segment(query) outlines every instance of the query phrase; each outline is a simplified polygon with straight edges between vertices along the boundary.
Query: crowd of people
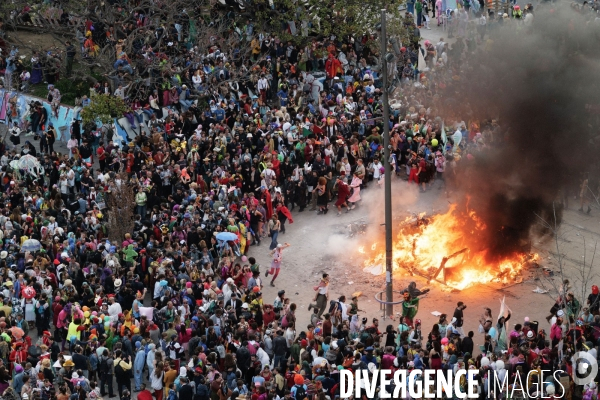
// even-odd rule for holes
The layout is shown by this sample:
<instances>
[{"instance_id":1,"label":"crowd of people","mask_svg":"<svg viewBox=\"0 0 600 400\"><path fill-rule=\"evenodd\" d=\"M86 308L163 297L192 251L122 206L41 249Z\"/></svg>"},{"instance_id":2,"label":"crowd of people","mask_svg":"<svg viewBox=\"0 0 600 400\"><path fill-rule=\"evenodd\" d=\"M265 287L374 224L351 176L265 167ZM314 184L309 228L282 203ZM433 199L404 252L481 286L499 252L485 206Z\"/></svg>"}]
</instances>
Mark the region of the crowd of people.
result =
<instances>
[{"instance_id":1,"label":"crowd of people","mask_svg":"<svg viewBox=\"0 0 600 400\"><path fill-rule=\"evenodd\" d=\"M309 325L297 325L297 306L281 287L275 299L263 299L263 273L274 287L289 244L277 242L297 213L312 211L324 216L334 206L338 214L360 208L361 190L377 190L384 177L382 126L390 124L393 179L405 179L426 191L455 179L457 164L502 141L501 121L489 120L471 124L440 117L440 106L455 83L463 55L476 51L493 20L478 11L479 25L456 25L456 43L420 41L423 12L446 12L441 6L416 1L416 21L409 12L404 23L411 40L398 52L396 62L402 90L387 122L382 120L382 82L369 66L376 64L375 36L307 40L304 47L284 43L274 35L250 35L251 60L236 59L236 49L191 47L184 58L176 57L187 33L182 20L147 37L147 41L134 44L134 54L124 54L119 31L89 19L78 33L81 50L68 43L67 57L94 57L105 40L115 47L114 70L79 105L84 108L98 96L119 96L131 107L125 116L137 135L121 142L110 127L83 126L76 120L65 138L69 154L62 154L53 147L57 136L51 114L37 104L26 119L11 121L11 143L2 143L2 188L0 274L0 395L6 399L78 400L108 398L151 400L336 399L341 369L374 373L379 369L478 369L482 398L490 398L485 385L490 369L507 376L543 369L568 371L561 381L574 398L596 399L596 384L573 385L572 354L583 350L595 356L600 326L598 289L595 285L581 314L567 281L549 317L549 332L528 319L509 328L510 312L495 320L486 308L478 330L486 344L474 349L474 332L464 332L463 302L426 332L417 317L419 293L407 288L400 324L382 329L377 318L360 317L358 297L332 299L326 272L315 286ZM115 240L109 217L121 218L123 200L135 202L132 231ZM27 154L37 158L44 174L11 168L11 161ZM52 70L47 100L57 109L61 98ZM515 23L525 27L534 10L512 7ZM7 59L4 84L10 86L18 54L14 49ZM134 67L150 85L128 88ZM269 251L271 266L260 266L252 254ZM142 14L122 27L125 31L145 24ZM558 382L547 382L542 393L552 397ZM42 79L41 66L35 63L29 78ZM168 68L156 70L152 61L163 56ZM467 2L457 13L472 13ZM21 147L20 136L33 135ZM268 237L269 250L259 245ZM31 241L40 247L26 250ZM418 65L420 52L426 65Z\"/></svg>"}]
</instances>

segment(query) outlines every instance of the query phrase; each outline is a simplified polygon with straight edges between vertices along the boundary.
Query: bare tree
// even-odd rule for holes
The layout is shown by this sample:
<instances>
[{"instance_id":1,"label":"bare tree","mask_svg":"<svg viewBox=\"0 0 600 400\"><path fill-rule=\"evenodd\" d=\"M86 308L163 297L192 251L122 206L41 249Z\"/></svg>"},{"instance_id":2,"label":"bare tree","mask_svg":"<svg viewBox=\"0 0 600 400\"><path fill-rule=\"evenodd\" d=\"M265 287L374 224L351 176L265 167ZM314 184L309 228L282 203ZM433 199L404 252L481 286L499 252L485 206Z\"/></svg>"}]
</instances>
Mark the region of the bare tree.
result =
<instances>
[{"instance_id":1,"label":"bare tree","mask_svg":"<svg viewBox=\"0 0 600 400\"><path fill-rule=\"evenodd\" d=\"M590 255L587 249L586 240L582 237L584 251L581 261L569 257L562 253L560 242L566 240L559 234L556 208L554 208L554 221L550 222L538 216L543 227L552 232L556 252L555 255L558 266L558 270L556 274L549 270L541 274L539 281L548 296L555 300L555 305L552 310L556 313L560 310L564 310L565 316L564 321L567 327L567 332L563 334L563 341L572 345L572 351L565 351L564 347L559 349L559 355L563 356L561 362L569 363L575 358L575 365L573 365L573 374L581 379L585 378L592 370L587 360L577 356L576 352L588 350L583 341L585 329L593 328L588 321L577 322L584 313L586 308L590 310L598 306L599 296L595 296L588 299L590 285L598 276L594 271L594 264L597 246L596 242ZM575 378L573 383L573 390L583 396L584 385L578 384ZM579 334L576 330L576 324L581 326L584 331ZM585 369L589 372L581 374Z\"/></svg>"},{"instance_id":2,"label":"bare tree","mask_svg":"<svg viewBox=\"0 0 600 400\"><path fill-rule=\"evenodd\" d=\"M574 259L570 259L563 254L560 242L566 240L559 234L559 228L557 211L554 207L554 221L550 222L538 216L540 223L545 230L551 232L556 251L555 255L558 269L556 273L548 269L540 271L539 281L542 288L547 291L547 295L557 302L558 307L567 311L566 313L572 323L579 317L582 311L586 306L587 296L589 292L589 283L598 277L593 268L597 247L597 241L594 246L591 256L588 252L585 237L582 237L584 252L581 261ZM566 296L570 293L574 295L574 300L569 301ZM593 306L596 304L588 304L587 307Z\"/></svg>"},{"instance_id":3,"label":"bare tree","mask_svg":"<svg viewBox=\"0 0 600 400\"><path fill-rule=\"evenodd\" d=\"M124 240L125 234L133 232L134 221L133 217L135 213L135 188L128 183L128 178L126 173L120 173L116 178L115 182L119 182L110 186L110 192L107 197L108 216L107 225L108 235L110 240L120 243Z\"/></svg>"},{"instance_id":4,"label":"bare tree","mask_svg":"<svg viewBox=\"0 0 600 400\"><path fill-rule=\"evenodd\" d=\"M237 69L230 79L242 79L247 78L249 67L258 60L251 59L250 41L259 35L275 34L284 42L291 41L298 45L307 42L309 35L342 38L347 36L373 33L382 8L388 8L390 34L404 27L399 5L382 0L368 2L352 1L284 0L266 0L251 2L244 0L138 0L124 4L115 0L89 0L81 2L59 1L51 4L33 5L28 0L14 0L0 4L0 15L5 22L8 43L39 54L45 71L55 72L65 69L65 48L46 49L38 42L28 43L19 38L18 29L27 29L54 37L60 44L69 40L77 47L89 39L94 47L87 46L84 57L77 56L79 66L73 70L72 80L94 84L98 81L108 79L114 84L121 83L128 86L129 97L146 96L147 88L164 85L199 62L185 50L196 49L195 55L203 56L219 49ZM122 52L129 57L133 71L118 70L113 67Z\"/></svg>"}]
</instances>

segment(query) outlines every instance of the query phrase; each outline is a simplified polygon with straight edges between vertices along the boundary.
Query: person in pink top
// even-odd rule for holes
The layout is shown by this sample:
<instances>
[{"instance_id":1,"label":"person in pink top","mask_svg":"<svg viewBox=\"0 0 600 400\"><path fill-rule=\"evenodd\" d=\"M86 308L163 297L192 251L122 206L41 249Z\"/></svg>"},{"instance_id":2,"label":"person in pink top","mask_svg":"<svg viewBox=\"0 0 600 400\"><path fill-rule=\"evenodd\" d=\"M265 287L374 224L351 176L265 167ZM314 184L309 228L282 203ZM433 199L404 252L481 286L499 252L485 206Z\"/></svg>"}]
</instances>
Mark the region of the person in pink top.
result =
<instances>
[{"instance_id":1,"label":"person in pink top","mask_svg":"<svg viewBox=\"0 0 600 400\"><path fill-rule=\"evenodd\" d=\"M360 187L362 183L362 179L361 179L355 174L351 182L350 187L354 189L353 190L352 194L348 199L348 203L352 204L351 205L349 209L351 210L355 208L355 203L359 201L361 199L360 192Z\"/></svg>"}]
</instances>

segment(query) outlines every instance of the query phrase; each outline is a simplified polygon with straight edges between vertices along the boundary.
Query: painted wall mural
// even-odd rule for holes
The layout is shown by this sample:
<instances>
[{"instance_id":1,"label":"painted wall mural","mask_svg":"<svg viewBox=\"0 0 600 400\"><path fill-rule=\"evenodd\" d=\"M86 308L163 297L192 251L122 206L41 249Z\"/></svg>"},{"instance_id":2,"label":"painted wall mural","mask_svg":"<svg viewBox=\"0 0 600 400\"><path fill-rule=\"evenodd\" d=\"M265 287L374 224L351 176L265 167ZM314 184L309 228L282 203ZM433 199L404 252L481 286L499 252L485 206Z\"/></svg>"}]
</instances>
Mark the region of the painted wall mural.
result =
<instances>
[{"instance_id":1,"label":"painted wall mural","mask_svg":"<svg viewBox=\"0 0 600 400\"><path fill-rule=\"evenodd\" d=\"M56 140L66 142L70 139L70 128L74 119L78 118L82 107L74 107L63 105L60 106L57 116L53 113L49 102L41 98L20 93L16 91L8 91L4 89L0 89L0 123L7 124L12 124L13 121L17 121L20 127L24 128L24 123L29 118L30 112L29 107L32 102L38 101L43 105L48 114L49 122L53 124L57 132L57 136ZM123 141L128 142L128 136L132 139L136 134L125 117L114 120L115 132L119 136L120 140L115 139L115 143L119 144Z\"/></svg>"}]
</instances>

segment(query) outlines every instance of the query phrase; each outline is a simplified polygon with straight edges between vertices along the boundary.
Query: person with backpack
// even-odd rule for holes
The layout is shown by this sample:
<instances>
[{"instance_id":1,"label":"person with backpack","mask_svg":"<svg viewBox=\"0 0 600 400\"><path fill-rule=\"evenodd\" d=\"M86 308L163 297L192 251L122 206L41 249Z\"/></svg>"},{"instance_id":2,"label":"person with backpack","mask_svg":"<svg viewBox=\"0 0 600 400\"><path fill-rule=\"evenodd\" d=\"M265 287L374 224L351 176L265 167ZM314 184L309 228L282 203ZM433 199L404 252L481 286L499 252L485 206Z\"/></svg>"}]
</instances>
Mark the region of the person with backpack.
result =
<instances>
[{"instance_id":1,"label":"person with backpack","mask_svg":"<svg viewBox=\"0 0 600 400\"><path fill-rule=\"evenodd\" d=\"M117 350L115 353L116 357L114 361L114 371L116 379L117 385L117 389L119 393L120 399L123 395L124 388L131 392L131 380L130 376L132 368L132 364L129 356L123 356L121 350Z\"/></svg>"},{"instance_id":2,"label":"person with backpack","mask_svg":"<svg viewBox=\"0 0 600 400\"><path fill-rule=\"evenodd\" d=\"M304 400L307 396L307 391L308 387L304 383L304 377L300 373L296 373L294 377L294 386L290 390L292 399L297 400Z\"/></svg>"},{"instance_id":3,"label":"person with backpack","mask_svg":"<svg viewBox=\"0 0 600 400\"><path fill-rule=\"evenodd\" d=\"M105 388L108 386L108 398L114 398L113 380L114 372L114 361L108 349L105 349L102 354L99 358L98 369L98 373L100 378L100 382L101 396L104 397L106 396Z\"/></svg>"},{"instance_id":4,"label":"person with backpack","mask_svg":"<svg viewBox=\"0 0 600 400\"><path fill-rule=\"evenodd\" d=\"M171 337L171 339L167 346L169 353L169 358L174 361L175 366L175 370L179 370L180 359L184 356L184 349L178 341L178 336L174 334Z\"/></svg>"},{"instance_id":5,"label":"person with backpack","mask_svg":"<svg viewBox=\"0 0 600 400\"><path fill-rule=\"evenodd\" d=\"M195 381L196 385L194 400L209 400L209 389L205 383L205 379L202 374L202 369L198 366L195 371L196 373L194 381Z\"/></svg>"},{"instance_id":6,"label":"person with backpack","mask_svg":"<svg viewBox=\"0 0 600 400\"><path fill-rule=\"evenodd\" d=\"M43 331L46 331L50 329L50 325L51 313L50 306L47 300L47 294L42 292L40 300L36 304L36 327L38 330L38 336L42 336Z\"/></svg>"}]
</instances>

